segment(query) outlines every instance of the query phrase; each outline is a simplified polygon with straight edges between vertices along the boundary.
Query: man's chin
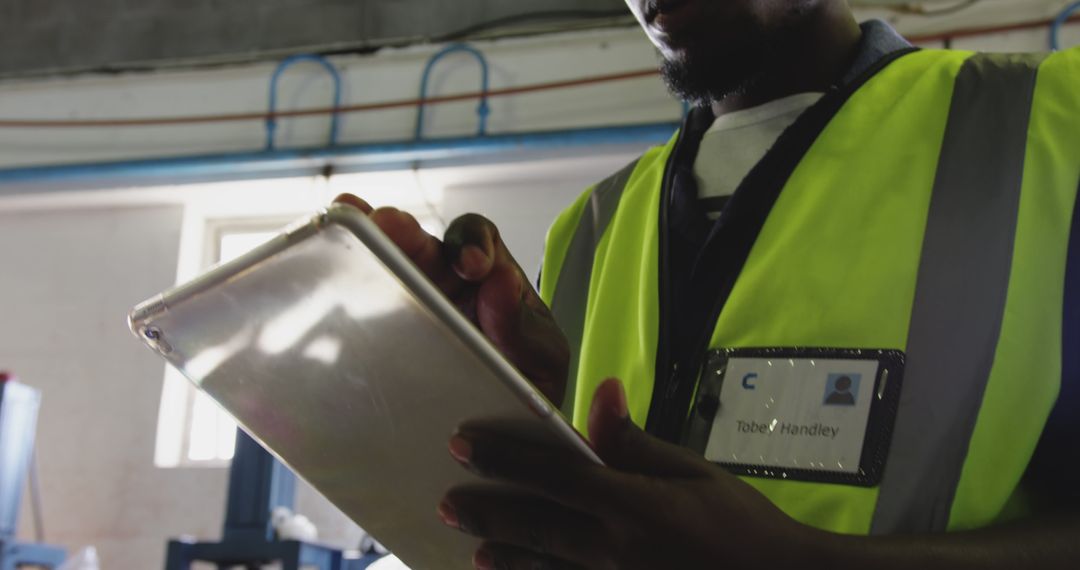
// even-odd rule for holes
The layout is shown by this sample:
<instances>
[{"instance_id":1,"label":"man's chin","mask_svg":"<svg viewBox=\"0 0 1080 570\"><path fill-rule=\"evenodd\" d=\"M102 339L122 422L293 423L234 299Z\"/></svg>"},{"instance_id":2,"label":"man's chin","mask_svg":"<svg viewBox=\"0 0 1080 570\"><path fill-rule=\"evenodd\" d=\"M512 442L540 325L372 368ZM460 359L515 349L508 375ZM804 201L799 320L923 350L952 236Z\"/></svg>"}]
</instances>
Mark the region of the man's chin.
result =
<instances>
[{"instance_id":1,"label":"man's chin","mask_svg":"<svg viewBox=\"0 0 1080 570\"><path fill-rule=\"evenodd\" d=\"M694 57L690 52L683 52L679 57L662 59L660 70L663 78L670 92L676 97L694 106L705 106L723 100L730 96L743 92L750 84L754 76L754 67L740 68L729 63L740 60L717 57Z\"/></svg>"}]
</instances>

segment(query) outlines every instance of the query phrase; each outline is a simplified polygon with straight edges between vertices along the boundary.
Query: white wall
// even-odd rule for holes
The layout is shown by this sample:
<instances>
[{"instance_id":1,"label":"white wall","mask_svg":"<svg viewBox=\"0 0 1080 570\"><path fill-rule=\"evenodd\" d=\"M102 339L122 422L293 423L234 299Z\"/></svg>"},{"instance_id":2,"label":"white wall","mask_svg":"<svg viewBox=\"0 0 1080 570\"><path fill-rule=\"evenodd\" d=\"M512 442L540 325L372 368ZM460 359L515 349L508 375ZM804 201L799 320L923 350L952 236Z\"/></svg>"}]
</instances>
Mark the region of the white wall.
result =
<instances>
[{"instance_id":1,"label":"white wall","mask_svg":"<svg viewBox=\"0 0 1080 570\"><path fill-rule=\"evenodd\" d=\"M0 199L0 324L0 368L13 370L44 393L38 440L47 540L73 548L88 544L98 547L105 570L160 568L167 538L188 535L211 540L221 536L227 473L223 468L154 468L154 445L164 365L129 334L124 317L132 305L175 283L182 226L198 235L200 218L233 218L240 213L268 216L299 215L327 202L334 193L350 190L369 197L377 205L397 205L447 221L467 211L482 211L503 228L504 238L530 273L538 269L544 231L558 210L590 185L632 159L630 154L420 172L399 172L335 177L329 186L312 179L119 192L70 208L55 200L32 202ZM299 484L296 509L313 519L323 540L341 547L355 547L361 531L306 484ZM19 535L32 538L32 519L25 500ZM420 184L433 200L431 209L418 192ZM155 205L138 205L152 194Z\"/></svg>"},{"instance_id":2,"label":"white wall","mask_svg":"<svg viewBox=\"0 0 1080 570\"><path fill-rule=\"evenodd\" d=\"M101 551L106 570L160 568L166 538L183 534L217 538L222 520L226 472L221 469L154 469L153 446L163 367L156 358L129 338L122 317L131 305L174 282L183 207L211 216L300 211L343 189L377 197L375 201L431 209L446 222L465 211L479 211L497 221L524 268L537 267L543 232L553 215L585 187L622 166L633 154L624 153L492 166L334 178L328 188L270 191L268 183L176 188L8 198L0 202L0 368L10 368L46 393L38 435L48 538L70 547L94 543ZM0 117L108 117L240 112L264 109L269 65L234 68L0 84ZM255 149L262 145L262 125L251 123L120 130L52 131L0 129L0 167ZM509 86L645 68L656 64L653 52L638 30L629 29L498 42L483 46L493 65L493 86ZM492 132L671 120L681 111L654 77L614 84L493 101ZM417 48L364 57L337 58L347 80L346 100L352 103L414 97L421 67L432 49ZM411 136L412 111L347 116L342 139L348 141L402 139ZM358 530L308 488L300 489L297 508L314 519L324 537L343 546L354 543ZM295 69L281 85L284 108L324 105L330 85L312 68ZM953 47L1004 51L1041 49L1046 43L1045 30L957 40ZM474 127L473 103L433 109L428 133L437 136L469 133ZM435 76L434 93L474 90L476 75L468 59L454 59ZM282 145L319 144L326 134L324 119L288 121L281 131ZM1034 8L1017 19L1044 17L1050 2L1029 3ZM929 29L923 20L903 19L900 26L916 32ZM1072 26L1065 37L1068 44L1080 43L1080 28ZM22 535L29 538L29 512L24 512Z\"/></svg>"},{"instance_id":3,"label":"white wall","mask_svg":"<svg viewBox=\"0 0 1080 570\"><path fill-rule=\"evenodd\" d=\"M161 533L213 533L221 515L208 507L223 504L224 471L160 470L153 467L154 428L163 368L154 356L132 341L123 318L133 299L143 298L174 281L182 209L177 207L59 210L44 212L0 212L0 324L0 365L16 372L26 383L41 389L44 395L38 430L38 450L47 539L70 547L86 544L96 545L111 568L150 568L157 565L163 548ZM29 512L24 508L23 537L29 536Z\"/></svg>"}]
</instances>

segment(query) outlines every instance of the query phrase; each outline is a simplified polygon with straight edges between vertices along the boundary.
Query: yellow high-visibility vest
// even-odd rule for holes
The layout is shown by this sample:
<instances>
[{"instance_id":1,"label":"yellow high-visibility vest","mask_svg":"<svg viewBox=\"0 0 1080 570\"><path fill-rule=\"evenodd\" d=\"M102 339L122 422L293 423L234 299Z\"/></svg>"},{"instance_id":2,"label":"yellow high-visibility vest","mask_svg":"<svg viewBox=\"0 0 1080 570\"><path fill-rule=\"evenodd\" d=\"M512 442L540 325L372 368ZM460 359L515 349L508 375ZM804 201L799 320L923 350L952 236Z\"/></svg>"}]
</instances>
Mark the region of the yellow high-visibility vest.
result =
<instances>
[{"instance_id":1,"label":"yellow high-visibility vest","mask_svg":"<svg viewBox=\"0 0 1080 570\"><path fill-rule=\"evenodd\" d=\"M784 180L718 313L708 349L767 347L826 347L900 350L907 354L907 367L883 479L874 487L747 477L747 481L795 519L815 527L843 533L927 532L985 527L1007 518L1019 494L1020 482L1058 394L1061 377L1061 331L1068 238L1080 179L1080 48L1048 55L991 55L935 50L914 51L892 61L847 92L830 92L791 128L806 129L823 121ZM679 138L651 150L621 172L590 189L560 215L548 232L540 294L552 307L574 350L567 411L582 431L594 390L607 377L623 380L633 420L643 425L656 410L658 347L662 346L662 255L666 165Z\"/></svg>"}]
</instances>

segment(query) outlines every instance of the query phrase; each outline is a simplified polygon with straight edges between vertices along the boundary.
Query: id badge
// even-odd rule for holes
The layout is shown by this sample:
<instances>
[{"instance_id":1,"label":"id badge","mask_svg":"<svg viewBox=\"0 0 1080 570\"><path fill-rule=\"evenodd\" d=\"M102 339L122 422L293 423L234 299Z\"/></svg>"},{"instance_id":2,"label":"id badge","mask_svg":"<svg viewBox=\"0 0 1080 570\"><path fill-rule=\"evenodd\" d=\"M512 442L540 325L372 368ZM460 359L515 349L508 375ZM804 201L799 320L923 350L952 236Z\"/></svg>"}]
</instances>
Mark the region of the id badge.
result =
<instances>
[{"instance_id":1,"label":"id badge","mask_svg":"<svg viewBox=\"0 0 1080 570\"><path fill-rule=\"evenodd\" d=\"M730 349L714 351L708 356L684 433L683 444L738 475L864 486L878 485L884 469L900 397L903 375L904 353L890 350L776 348L772 349Z\"/></svg>"}]
</instances>

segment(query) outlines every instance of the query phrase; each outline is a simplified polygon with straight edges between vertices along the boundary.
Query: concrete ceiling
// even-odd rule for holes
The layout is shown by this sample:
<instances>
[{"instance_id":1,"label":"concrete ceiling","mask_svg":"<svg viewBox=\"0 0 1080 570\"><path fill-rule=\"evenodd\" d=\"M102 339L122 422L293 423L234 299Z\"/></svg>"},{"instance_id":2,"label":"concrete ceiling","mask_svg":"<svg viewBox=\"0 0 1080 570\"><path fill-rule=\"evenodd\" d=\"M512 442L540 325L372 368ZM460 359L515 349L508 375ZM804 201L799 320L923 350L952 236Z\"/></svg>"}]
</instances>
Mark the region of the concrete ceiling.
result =
<instances>
[{"instance_id":1,"label":"concrete ceiling","mask_svg":"<svg viewBox=\"0 0 1080 570\"><path fill-rule=\"evenodd\" d=\"M543 0L528 2L517 0L17 0L0 0L0 76L35 75L58 72L159 66L186 62L234 61L299 52L374 47L435 39L479 24L527 13L561 11L608 13L625 11L623 0Z\"/></svg>"},{"instance_id":2,"label":"concrete ceiling","mask_svg":"<svg viewBox=\"0 0 1080 570\"><path fill-rule=\"evenodd\" d=\"M446 40L449 34L494 21L538 13L562 13L565 17L538 21L562 27L585 21L567 12L622 16L588 21L605 24L628 21L623 0L357 0L0 0L0 78L84 71L151 69L177 65L227 63L282 56L287 53L374 49L382 46ZM902 15L882 4L904 5L909 13L922 7L930 12L968 2L964 0L850 0L863 17L887 17L905 33L913 34L1045 17L1057 12L1070 0L979 0L970 7L944 16Z\"/></svg>"}]
</instances>

